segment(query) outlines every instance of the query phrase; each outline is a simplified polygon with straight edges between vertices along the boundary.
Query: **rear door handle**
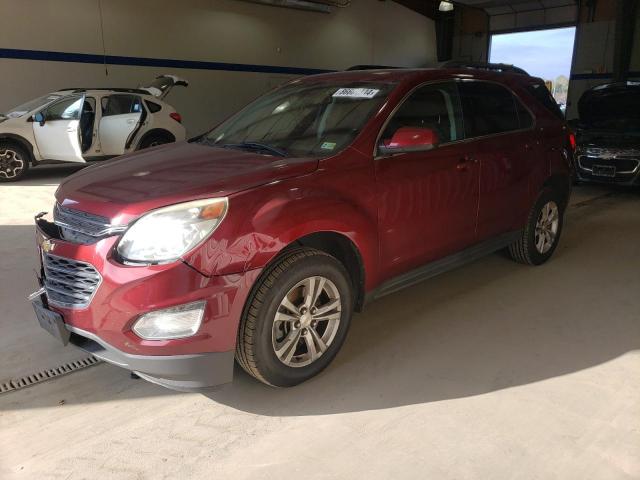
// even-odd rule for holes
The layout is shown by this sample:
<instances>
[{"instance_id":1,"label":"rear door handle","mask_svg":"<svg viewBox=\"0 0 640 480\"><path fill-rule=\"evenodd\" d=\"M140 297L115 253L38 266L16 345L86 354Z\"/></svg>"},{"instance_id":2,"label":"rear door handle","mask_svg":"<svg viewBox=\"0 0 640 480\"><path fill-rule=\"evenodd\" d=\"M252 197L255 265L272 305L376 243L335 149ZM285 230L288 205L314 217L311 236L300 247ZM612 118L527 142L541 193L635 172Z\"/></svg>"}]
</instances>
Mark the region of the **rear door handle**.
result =
<instances>
[{"instance_id":1,"label":"rear door handle","mask_svg":"<svg viewBox=\"0 0 640 480\"><path fill-rule=\"evenodd\" d=\"M128 119L127 122L128 124L132 124L136 122L136 120L132 119Z\"/></svg>"}]
</instances>

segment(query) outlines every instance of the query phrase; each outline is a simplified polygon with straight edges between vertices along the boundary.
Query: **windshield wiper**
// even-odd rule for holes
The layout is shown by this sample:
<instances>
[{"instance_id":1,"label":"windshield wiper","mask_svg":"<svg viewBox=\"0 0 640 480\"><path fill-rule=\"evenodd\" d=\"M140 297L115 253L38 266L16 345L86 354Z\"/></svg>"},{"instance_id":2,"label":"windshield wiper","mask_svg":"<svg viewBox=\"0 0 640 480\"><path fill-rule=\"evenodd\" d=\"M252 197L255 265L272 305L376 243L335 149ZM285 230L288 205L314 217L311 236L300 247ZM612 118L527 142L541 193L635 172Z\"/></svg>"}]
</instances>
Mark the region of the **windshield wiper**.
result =
<instances>
[{"instance_id":1,"label":"windshield wiper","mask_svg":"<svg viewBox=\"0 0 640 480\"><path fill-rule=\"evenodd\" d=\"M286 157L287 153L284 151L275 147L269 145L256 142L243 142L241 143L225 144L219 145L225 148L230 148L247 149L257 151L265 151L277 156Z\"/></svg>"}]
</instances>

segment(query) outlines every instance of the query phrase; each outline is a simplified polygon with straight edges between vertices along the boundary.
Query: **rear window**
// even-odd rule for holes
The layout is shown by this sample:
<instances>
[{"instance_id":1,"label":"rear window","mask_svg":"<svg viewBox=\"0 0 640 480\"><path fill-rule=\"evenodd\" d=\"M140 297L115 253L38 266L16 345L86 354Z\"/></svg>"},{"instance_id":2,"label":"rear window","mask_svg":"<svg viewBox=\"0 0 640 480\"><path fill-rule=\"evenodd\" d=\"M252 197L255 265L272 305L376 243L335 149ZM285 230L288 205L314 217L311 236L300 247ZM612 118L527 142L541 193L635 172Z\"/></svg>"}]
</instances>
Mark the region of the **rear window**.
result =
<instances>
[{"instance_id":1,"label":"rear window","mask_svg":"<svg viewBox=\"0 0 640 480\"><path fill-rule=\"evenodd\" d=\"M515 99L511 92L503 86L493 83L473 81L459 83L459 89L463 107L466 138L470 138L517 130L521 128Z\"/></svg>"},{"instance_id":2,"label":"rear window","mask_svg":"<svg viewBox=\"0 0 640 480\"><path fill-rule=\"evenodd\" d=\"M152 113L155 113L161 110L162 106L158 104L150 101L149 100L145 100L145 102L149 111Z\"/></svg>"},{"instance_id":3,"label":"rear window","mask_svg":"<svg viewBox=\"0 0 640 480\"><path fill-rule=\"evenodd\" d=\"M541 103L544 107L558 118L564 120L564 115L561 110L559 106L549 91L546 85L537 83L525 86L525 89Z\"/></svg>"}]
</instances>

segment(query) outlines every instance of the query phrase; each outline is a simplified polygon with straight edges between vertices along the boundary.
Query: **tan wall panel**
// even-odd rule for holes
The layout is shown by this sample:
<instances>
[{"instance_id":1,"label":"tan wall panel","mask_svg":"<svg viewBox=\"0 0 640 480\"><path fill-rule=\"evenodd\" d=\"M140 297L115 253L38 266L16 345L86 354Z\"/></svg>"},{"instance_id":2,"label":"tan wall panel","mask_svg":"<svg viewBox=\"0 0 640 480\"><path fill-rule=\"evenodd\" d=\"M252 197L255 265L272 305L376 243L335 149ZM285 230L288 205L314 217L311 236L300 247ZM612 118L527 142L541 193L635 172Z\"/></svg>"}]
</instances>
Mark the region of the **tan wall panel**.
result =
<instances>
[{"instance_id":1,"label":"tan wall panel","mask_svg":"<svg viewBox=\"0 0 640 480\"><path fill-rule=\"evenodd\" d=\"M392 1L353 0L349 8L335 9L330 15L261 5L235 0L186 0L179 2L168 0L102 0L105 46L107 55L323 69L343 69L352 65L376 63L400 66L421 66L434 63L436 54L435 28L433 21ZM294 76L265 73L250 73L209 70L193 70L109 65L107 76L102 65L6 59L0 58L0 112L46 92L65 87L102 86L135 87L162 73L174 73L185 77L192 83L188 89L176 89L167 99L183 114L189 134L196 134L225 117L254 97ZM39 50L77 53L102 54L99 4L97 0L3 0L0 4L0 18L27 19L28 29L23 21L4 22L0 48Z\"/></svg>"}]
</instances>

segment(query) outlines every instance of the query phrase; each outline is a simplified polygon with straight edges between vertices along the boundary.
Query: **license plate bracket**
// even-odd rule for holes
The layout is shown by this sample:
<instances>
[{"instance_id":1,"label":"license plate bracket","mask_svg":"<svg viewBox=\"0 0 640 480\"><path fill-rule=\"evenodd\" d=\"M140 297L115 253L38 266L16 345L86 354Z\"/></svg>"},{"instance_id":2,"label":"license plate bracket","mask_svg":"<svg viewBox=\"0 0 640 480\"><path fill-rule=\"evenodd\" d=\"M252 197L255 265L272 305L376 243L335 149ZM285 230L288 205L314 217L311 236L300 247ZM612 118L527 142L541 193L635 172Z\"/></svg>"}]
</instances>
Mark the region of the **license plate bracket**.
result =
<instances>
[{"instance_id":1,"label":"license plate bracket","mask_svg":"<svg viewBox=\"0 0 640 480\"><path fill-rule=\"evenodd\" d=\"M62 315L46 308L38 301L33 301L32 303L39 325L54 337L61 341L63 345L67 345L70 337L70 333L65 326Z\"/></svg>"},{"instance_id":2,"label":"license plate bracket","mask_svg":"<svg viewBox=\"0 0 640 480\"><path fill-rule=\"evenodd\" d=\"M593 165L592 172L594 176L610 177L615 177L616 171L616 167L608 165Z\"/></svg>"}]
</instances>

